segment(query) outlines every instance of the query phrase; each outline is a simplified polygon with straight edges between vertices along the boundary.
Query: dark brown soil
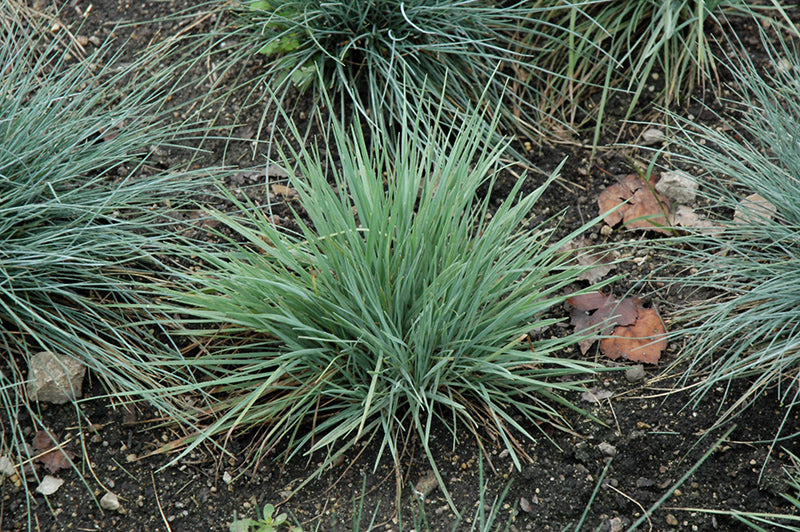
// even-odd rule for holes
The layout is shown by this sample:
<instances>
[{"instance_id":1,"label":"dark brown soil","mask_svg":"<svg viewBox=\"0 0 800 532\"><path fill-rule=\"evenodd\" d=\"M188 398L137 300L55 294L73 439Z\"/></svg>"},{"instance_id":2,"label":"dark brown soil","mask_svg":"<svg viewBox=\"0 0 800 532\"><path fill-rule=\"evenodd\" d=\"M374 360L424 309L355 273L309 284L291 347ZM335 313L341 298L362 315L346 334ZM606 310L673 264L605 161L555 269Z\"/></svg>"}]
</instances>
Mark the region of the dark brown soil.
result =
<instances>
[{"instance_id":1,"label":"dark brown soil","mask_svg":"<svg viewBox=\"0 0 800 532\"><path fill-rule=\"evenodd\" d=\"M318 466L319 456L285 463L265 460L255 472L242 458L247 436L228 444L226 455L208 445L168 468L172 455L150 454L179 435L174 428L149 422L147 408L134 411L112 407L95 380L88 384L90 398L79 405L84 421L78 419L74 406L43 406L42 417L48 428L75 453L79 471L60 471L64 486L46 499L6 480L0 487L0 530L26 530L30 513L34 530L65 530L166 531L227 530L235 514L254 518L265 503L277 504L306 530L370 530L422 530L471 530L481 505L500 510L493 529L509 525L511 530L625 530L665 494L668 499L640 526L640 530L742 530L745 526L728 516L703 513L697 509L791 513L795 511L779 494L788 489L783 467L792 465L787 452L800 453L794 438L770 445L786 415L774 393L768 393L736 420L733 432L677 490L674 486L731 425L714 429L724 389L694 408L686 391L671 392L679 369L666 372L681 346L672 342L659 365L646 367L646 379L632 385L622 372L608 372L593 385L614 395L595 404L577 396L567 398L587 408L601 424L565 411L575 432L567 433L543 428L542 438L520 443L529 459L519 472L505 453L488 443L491 460L481 460L478 445L466 435L455 444L450 433L439 426L429 441L460 514L460 521L438 489L426 496L423 515L411 489L430 469L424 456L412 451L401 480L405 488L397 508L395 470L387 460L375 464L376 446L366 443L339 464L297 491L298 486ZM594 159L585 143L533 146L528 153L531 163L548 173L567 157L562 176L541 199L541 218L565 210L561 231L568 231L597 216L596 196L620 176L633 172L633 161L650 157L633 149L613 146L614 140L634 142L642 126L612 124L623 112L612 109L607 140ZM115 22L126 20L148 21L172 14L190 4L184 1L131 3L121 0L73 0L61 17L79 35L104 40L114 35L130 52L182 30L195 19L180 23L168 21L115 29ZM631 257L622 267L623 278L612 287L619 296L631 290L646 297L655 286L635 284L666 260L643 247L629 246L623 251ZM230 145L223 162L222 147L212 144L208 162L251 166L249 142ZM669 326L672 311L688 303L689 295L673 289L651 297ZM619 230L604 236L598 223L587 235L596 243L652 238ZM107 492L114 492L122 503L121 511L103 511L96 502ZM800 420L792 414L781 429L784 436L800 432ZM248 175L238 174L225 182L233 189L247 189ZM499 181L492 193L500 202L515 178ZM708 105L720 109L711 92L696 94ZM534 189L545 177L532 171L527 188ZM754 29L742 23L740 36L744 41ZM30 418L15 421L35 434ZM704 118L699 105L687 111ZM194 29L201 31L214 21L206 20ZM354 514L361 514L360 526L354 525ZM482 502L480 483L486 484Z\"/></svg>"}]
</instances>

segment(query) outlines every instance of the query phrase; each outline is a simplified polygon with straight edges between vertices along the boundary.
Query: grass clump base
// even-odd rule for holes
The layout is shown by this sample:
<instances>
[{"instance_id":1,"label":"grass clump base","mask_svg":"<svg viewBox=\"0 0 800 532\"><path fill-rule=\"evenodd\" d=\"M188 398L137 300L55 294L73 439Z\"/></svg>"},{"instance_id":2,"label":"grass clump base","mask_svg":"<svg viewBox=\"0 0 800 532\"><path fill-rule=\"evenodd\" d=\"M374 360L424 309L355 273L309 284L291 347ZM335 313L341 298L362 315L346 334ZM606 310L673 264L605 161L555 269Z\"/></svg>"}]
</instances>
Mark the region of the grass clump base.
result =
<instances>
[{"instance_id":1,"label":"grass clump base","mask_svg":"<svg viewBox=\"0 0 800 532\"><path fill-rule=\"evenodd\" d=\"M719 422L744 409L769 388L778 386L781 404L787 406L784 423L800 399L797 370L800 365L800 229L800 127L800 95L796 77L800 67L796 48L786 39L771 44L764 33L763 41L770 69L757 68L746 54L729 60L736 84L734 98L743 104L731 122L730 132L699 126L677 118L675 158L700 169L703 199L711 206L719 229L699 231L668 241L665 245L672 254L680 245L677 263L693 273L670 282L702 290L701 300L679 314L685 327L684 334L691 335L677 363L687 362L684 383L702 377L692 385L695 406L705 399L712 390L720 389L731 401L721 413ZM744 394L728 397L732 380L752 379ZM761 197L757 200L744 200L753 193Z\"/></svg>"},{"instance_id":2,"label":"grass clump base","mask_svg":"<svg viewBox=\"0 0 800 532\"><path fill-rule=\"evenodd\" d=\"M588 67L603 53L602 47L580 32L603 31L578 7L557 2L506 2L501 6L492 1L394 0L325 2L318 0L246 0L232 3L212 1L202 5L203 12L220 20L213 30L187 39L173 53L184 55L187 65L214 64L208 79L236 79L236 89L212 92L210 108L237 107L230 99L234 91L249 85L249 93L237 116L247 116L244 111L264 99L289 112L300 123L312 116L324 121L331 110L319 110L329 94L334 102L333 112L343 121L354 108L365 120L377 122L384 129L399 128L419 95L442 104L442 122L449 126L460 123L477 108L497 113L500 132L536 142L554 132L571 132L571 123L562 121L556 107L575 96L564 91L568 76ZM279 124L269 105L262 115L259 131L269 137ZM477 124L494 143L503 141L486 120ZM566 39L577 52L569 56L574 68L567 73L563 51ZM298 93L311 92L312 107L296 108ZM578 10L582 25L571 27L569 13ZM422 140L430 133L423 129L417 133Z\"/></svg>"},{"instance_id":3,"label":"grass clump base","mask_svg":"<svg viewBox=\"0 0 800 532\"><path fill-rule=\"evenodd\" d=\"M624 100L625 116L631 115L641 99L660 98L665 104L687 103L695 84L718 86L712 33L729 17L789 18L779 5L757 6L743 0L623 1L592 0L574 3L556 1L520 2L417 0L402 2L395 0L325 2L320 0L214 2L200 5L202 16L219 20L212 31L188 38L174 53L184 55L187 65L211 64L208 80L235 79L236 90L211 91L212 109L238 109L238 116L250 116L253 104L265 99L287 110L299 123L316 114L324 93L334 95L336 115L341 121L353 107L367 120L374 120L386 128L399 127L407 110L407 96L421 94L443 104L445 123L458 124L476 108L498 112L501 132L537 144L547 137L573 142L593 126L597 144L608 109ZM262 115L259 131L269 136L280 127L269 105ZM315 105L296 108L298 92L311 91ZM245 105L229 100L242 86L250 86ZM194 11L177 16L198 16ZM328 111L315 116L324 120ZM488 121L481 124L489 132Z\"/></svg>"},{"instance_id":4,"label":"grass clump base","mask_svg":"<svg viewBox=\"0 0 800 532\"><path fill-rule=\"evenodd\" d=\"M0 3L0 207L0 374L0 455L19 476L25 493L40 481L44 471L31 466L35 457L29 441L39 430L49 430L42 418L42 408L28 392L29 362L38 352L47 351L79 361L107 388L113 400L149 397L157 409L160 405L153 391L172 377L153 362L180 358L176 350L160 342L159 327L132 325L133 307L142 308L146 299L140 287L153 279L161 266L155 256L165 249L174 229L167 214L152 208L160 203L179 209L181 196L203 181L191 172L153 170L146 165L152 146L165 146L174 141L174 128L164 120L169 116L164 107L173 72L169 69L152 70L159 64L146 55L122 65L108 42L84 56L67 33L54 30L14 2ZM25 497L30 529L34 497ZM80 406L75 403L75 417L80 424L84 421ZM72 467L88 488L78 464Z\"/></svg>"},{"instance_id":5,"label":"grass clump base","mask_svg":"<svg viewBox=\"0 0 800 532\"><path fill-rule=\"evenodd\" d=\"M432 427L439 421L452 432L454 444L468 434L482 442L487 436L507 447L518 468L524 453L516 437L531 438L541 422L564 428L563 409L580 409L559 394L576 389L601 366L568 357L579 336L531 340L530 331L543 330L561 320L547 314L566 300L565 290L584 270L569 264L561 248L574 234L554 242L548 223L530 226L528 219L549 179L531 194L520 194L525 179L520 179L504 203L495 207L481 185L491 186L501 169L502 146L487 150L478 117L422 146L414 133L419 124L411 121L395 140L372 128L370 143L358 122L348 131L334 121L327 159L307 149L286 158L292 186L297 190L299 205L294 232L272 224L267 207L238 203L240 215L216 214L236 235L228 240L229 250L195 252L205 268L186 277L186 289L169 294L179 311L190 316L199 343L208 347L187 368L205 376L204 391L215 391L207 410L198 412L202 435L233 434L257 426L264 427L254 448L263 453L285 444L287 458L306 452L325 451L324 466L362 440L379 439L381 451L398 465L413 435L417 435L435 469L428 443Z\"/></svg>"}]
</instances>

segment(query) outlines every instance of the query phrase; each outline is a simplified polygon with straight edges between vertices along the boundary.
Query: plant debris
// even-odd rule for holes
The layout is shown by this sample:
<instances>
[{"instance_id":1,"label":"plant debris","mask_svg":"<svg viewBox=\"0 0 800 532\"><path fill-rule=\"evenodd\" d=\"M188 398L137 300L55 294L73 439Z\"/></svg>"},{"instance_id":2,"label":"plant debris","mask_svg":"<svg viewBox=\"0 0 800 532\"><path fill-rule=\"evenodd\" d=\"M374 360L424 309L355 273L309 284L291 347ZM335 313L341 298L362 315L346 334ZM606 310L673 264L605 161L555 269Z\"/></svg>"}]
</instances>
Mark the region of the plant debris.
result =
<instances>
[{"instance_id":1,"label":"plant debris","mask_svg":"<svg viewBox=\"0 0 800 532\"><path fill-rule=\"evenodd\" d=\"M617 183L604 190L598 197L599 214L604 216L605 223L612 227L622 222L629 229L636 229L649 230L664 234L670 234L669 228L672 224L668 218L669 210L669 200L654 189L652 183L647 183L638 175L630 174Z\"/></svg>"},{"instance_id":2,"label":"plant debris","mask_svg":"<svg viewBox=\"0 0 800 532\"><path fill-rule=\"evenodd\" d=\"M37 432L32 441L32 447L35 454L37 455L36 460L44 465L50 473L55 473L62 469L72 468L72 459L76 456L71 452L66 450L56 442L55 438L48 432L43 429Z\"/></svg>"},{"instance_id":3,"label":"plant debris","mask_svg":"<svg viewBox=\"0 0 800 532\"><path fill-rule=\"evenodd\" d=\"M692 207L671 199L658 190L667 190L666 186L660 186L661 182L647 182L640 176L632 174L604 190L598 197L599 212L608 226L612 227L622 222L625 227L632 230L644 230L669 235L673 234L675 228L696 229L709 234L721 232L721 228L698 215ZM684 201L694 197L694 191L689 191L687 186L680 189L683 195L671 192L676 197ZM662 180L666 178L671 186L676 179L677 172L665 172L662 176Z\"/></svg>"},{"instance_id":4,"label":"plant debris","mask_svg":"<svg viewBox=\"0 0 800 532\"><path fill-rule=\"evenodd\" d=\"M735 210L733 221L736 223L751 224L761 223L772 220L776 213L777 209L774 205L759 194L755 193L749 195L740 201Z\"/></svg>"},{"instance_id":5,"label":"plant debris","mask_svg":"<svg viewBox=\"0 0 800 532\"><path fill-rule=\"evenodd\" d=\"M584 272L579 275L577 279L587 281L591 284L596 284L603 279L612 271L617 267L615 263L618 257L618 253L613 250L608 250L600 249L596 246L592 247L590 243L586 238L581 237L572 240L563 247L563 252L571 254L571 260L579 265L587 268Z\"/></svg>"},{"instance_id":6,"label":"plant debris","mask_svg":"<svg viewBox=\"0 0 800 532\"><path fill-rule=\"evenodd\" d=\"M591 390L587 390L581 394L581 398L583 401L595 403L601 403L605 399L612 397L614 394L612 391L603 389L593 388Z\"/></svg>"},{"instance_id":7,"label":"plant debris","mask_svg":"<svg viewBox=\"0 0 800 532\"><path fill-rule=\"evenodd\" d=\"M571 316L571 323L574 327L575 334L597 334L601 335L608 334L615 325L630 325L634 323L637 315L631 299L626 299L619 301L610 294L606 295L599 291L594 293L583 294L571 297L566 301L574 307ZM582 354L585 354L597 339L592 335L580 341L579 344Z\"/></svg>"},{"instance_id":8,"label":"plant debris","mask_svg":"<svg viewBox=\"0 0 800 532\"><path fill-rule=\"evenodd\" d=\"M576 334L585 333L590 335L578 344L584 355L596 340L596 336L607 336L600 341L600 348L604 355L614 360L623 358L627 360L651 364L657 363L667 344L665 327L655 308L645 308L639 298L625 298L618 301L612 294L606 295L599 291L593 293L583 294L571 297L568 301L574 308L571 315L571 324Z\"/></svg>"},{"instance_id":9,"label":"plant debris","mask_svg":"<svg viewBox=\"0 0 800 532\"><path fill-rule=\"evenodd\" d=\"M617 326L610 337L603 338L600 343L600 349L608 357L615 360L621 357L627 360L651 364L658 363L661 353L667 348L666 329L655 308L644 308L636 301L637 318L632 325Z\"/></svg>"}]
</instances>

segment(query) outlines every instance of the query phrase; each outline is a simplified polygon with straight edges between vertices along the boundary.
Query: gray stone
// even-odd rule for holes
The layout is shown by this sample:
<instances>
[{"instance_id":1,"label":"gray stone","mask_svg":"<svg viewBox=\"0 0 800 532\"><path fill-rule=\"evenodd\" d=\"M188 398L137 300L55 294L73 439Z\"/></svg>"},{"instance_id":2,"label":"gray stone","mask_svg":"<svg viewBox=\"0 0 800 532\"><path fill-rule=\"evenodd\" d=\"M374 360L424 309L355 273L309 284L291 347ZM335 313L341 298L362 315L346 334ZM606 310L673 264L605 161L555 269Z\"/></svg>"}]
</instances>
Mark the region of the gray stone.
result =
<instances>
[{"instance_id":1,"label":"gray stone","mask_svg":"<svg viewBox=\"0 0 800 532\"><path fill-rule=\"evenodd\" d=\"M121 505L117 496L111 492L107 492L100 500L100 505L103 509L111 511L115 511L120 509Z\"/></svg>"},{"instance_id":2,"label":"gray stone","mask_svg":"<svg viewBox=\"0 0 800 532\"><path fill-rule=\"evenodd\" d=\"M698 183L686 173L679 171L673 172L665 172L661 174L661 177L655 186L656 190L665 196L678 202L687 205L693 203L696 197L698 187Z\"/></svg>"},{"instance_id":3,"label":"gray stone","mask_svg":"<svg viewBox=\"0 0 800 532\"><path fill-rule=\"evenodd\" d=\"M632 366L626 369L625 373L626 379L630 382L637 382L645 378L646 375L643 364L637 364L639 365Z\"/></svg>"},{"instance_id":4,"label":"gray stone","mask_svg":"<svg viewBox=\"0 0 800 532\"><path fill-rule=\"evenodd\" d=\"M664 132L662 130L655 128L649 128L642 133L641 137L641 141L643 145L651 145L660 143L664 141L666 137Z\"/></svg>"},{"instance_id":5,"label":"gray stone","mask_svg":"<svg viewBox=\"0 0 800 532\"><path fill-rule=\"evenodd\" d=\"M431 492L439 486L438 479L433 471L430 471L418 481L414 488L414 493L420 500L424 500Z\"/></svg>"},{"instance_id":6,"label":"gray stone","mask_svg":"<svg viewBox=\"0 0 800 532\"><path fill-rule=\"evenodd\" d=\"M620 532L625 528L625 523L621 517L615 517L609 520L609 528L610 532Z\"/></svg>"},{"instance_id":7,"label":"gray stone","mask_svg":"<svg viewBox=\"0 0 800 532\"><path fill-rule=\"evenodd\" d=\"M35 490L35 491L44 495L50 495L56 492L63 484L64 480L54 477L50 475L46 475L42 480Z\"/></svg>"},{"instance_id":8,"label":"gray stone","mask_svg":"<svg viewBox=\"0 0 800 532\"><path fill-rule=\"evenodd\" d=\"M607 456L611 457L615 457L617 453L616 447L606 442L601 442L598 446L599 451Z\"/></svg>"},{"instance_id":9,"label":"gray stone","mask_svg":"<svg viewBox=\"0 0 800 532\"><path fill-rule=\"evenodd\" d=\"M11 476L16 474L16 468L8 457L0 455L0 475L7 476Z\"/></svg>"},{"instance_id":10,"label":"gray stone","mask_svg":"<svg viewBox=\"0 0 800 532\"><path fill-rule=\"evenodd\" d=\"M57 404L63 404L82 397L82 382L87 368L83 363L69 356L58 355L48 351L43 351L33 356L29 363L29 369L27 391L29 396L32 400Z\"/></svg>"}]
</instances>

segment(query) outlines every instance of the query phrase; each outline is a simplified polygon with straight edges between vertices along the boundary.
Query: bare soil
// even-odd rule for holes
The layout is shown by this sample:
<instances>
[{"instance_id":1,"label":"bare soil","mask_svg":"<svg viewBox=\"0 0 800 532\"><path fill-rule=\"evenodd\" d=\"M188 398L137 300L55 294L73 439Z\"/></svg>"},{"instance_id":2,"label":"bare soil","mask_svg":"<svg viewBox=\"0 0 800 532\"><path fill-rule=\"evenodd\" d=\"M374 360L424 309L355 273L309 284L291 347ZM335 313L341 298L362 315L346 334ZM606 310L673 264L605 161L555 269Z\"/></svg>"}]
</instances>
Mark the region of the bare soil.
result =
<instances>
[{"instance_id":1,"label":"bare soil","mask_svg":"<svg viewBox=\"0 0 800 532\"><path fill-rule=\"evenodd\" d=\"M226 455L208 445L168 468L172 456L152 453L180 435L174 428L153 422L146 407L131 410L112 406L95 378L87 382L87 399L79 404L82 421L73 406L42 405L42 416L50 431L74 453L83 481L74 470L57 473L66 483L47 499L6 481L0 485L0 530L26 530L30 511L34 530L197 531L226 531L235 514L254 518L265 503L277 504L306 530L331 531L361 529L390 530L470 530L481 504L499 509L496 528L539 531L578 530L625 530L666 493L668 499L641 525L640 530L741 530L745 527L730 516L701 513L698 509L791 513L796 510L779 495L788 489L784 467L793 466L787 451L800 454L796 439L788 438L773 447L769 444L786 415L772 391L734 420L735 430L677 490L674 486L731 425L715 427L725 391L721 389L698 406L689 405L689 391L673 391L679 369L666 372L682 345L672 342L657 366L647 366L645 379L631 384L622 372L607 373L593 385L613 395L594 404L576 396L567 398L586 407L601 423L565 411L574 428L570 433L543 428L542 438L520 443L529 460L518 471L506 453L488 443L491 460L482 459L477 444L464 434L456 444L448 430L438 426L430 442L460 514L460 520L436 488L424 498L424 524L412 488L430 469L419 449L412 451L400 482L405 488L398 508L395 498L396 473L387 461L375 462L377 447L367 442L342 462L297 492L297 488L318 463L320 456L291 462L265 461L254 472L241 457L249 436L229 443ZM594 159L587 142L534 145L527 152L531 163L547 173L567 158L561 177L542 198L536 217L544 218L564 210L561 231L569 231L597 215L596 196L623 175L633 173L633 162L650 156L621 145L635 142L644 127L613 122L624 114L625 102L620 99L610 111L609 130ZM158 21L190 5L188 1L73 0L60 17L79 36L116 39L131 54L146 44L184 30L192 22ZM649 295L656 286L641 281L666 260L644 247L628 246L624 251L630 258L621 266L623 278L612 287L617 296L633 291L658 307L668 326L672 312L702 295L685 293L678 288ZM224 154L220 146L210 145L209 163L252 166L250 142L233 143ZM609 235L598 224L587 235L593 241L614 243L656 237L616 229ZM240 193L260 194L244 173L227 179L226 184ZM117 495L123 507L118 511L102 510L97 502L107 491ZM490 193L500 202L516 178L508 174ZM800 421L794 413L786 420L781 433L788 436L800 432ZM697 91L696 98L716 110L722 109L712 92ZM758 43L753 26L739 24L740 38L752 44ZM712 119L698 103L685 110L700 120ZM545 177L532 171L525 187L534 189ZM117 22L130 20L149 23L114 29ZM36 432L29 418L14 421ZM193 31L207 29L214 20L204 20ZM485 484L485 500L479 500L479 483ZM361 525L354 528L354 514L361 513ZM747 384L734 384L730 396ZM635 120L652 116L643 111Z\"/></svg>"}]
</instances>

